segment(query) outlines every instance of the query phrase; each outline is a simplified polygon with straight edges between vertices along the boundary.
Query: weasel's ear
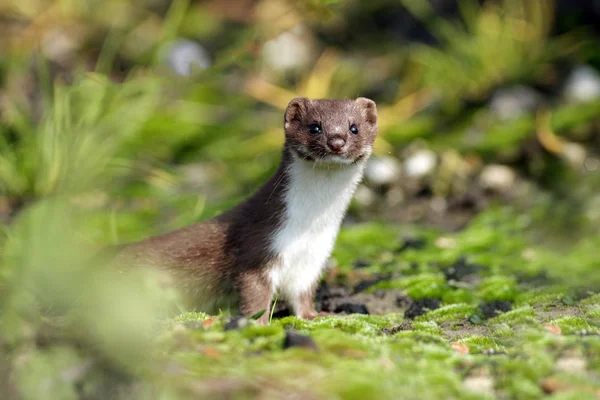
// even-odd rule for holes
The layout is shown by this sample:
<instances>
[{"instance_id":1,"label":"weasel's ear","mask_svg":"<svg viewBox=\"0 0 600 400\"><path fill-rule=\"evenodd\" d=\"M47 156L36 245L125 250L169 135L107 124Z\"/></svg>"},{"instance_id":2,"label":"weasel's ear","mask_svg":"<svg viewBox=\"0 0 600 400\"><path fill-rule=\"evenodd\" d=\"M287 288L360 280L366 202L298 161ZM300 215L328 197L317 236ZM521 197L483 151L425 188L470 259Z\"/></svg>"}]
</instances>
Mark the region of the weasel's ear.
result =
<instances>
[{"instance_id":1,"label":"weasel's ear","mask_svg":"<svg viewBox=\"0 0 600 400\"><path fill-rule=\"evenodd\" d=\"M374 101L364 97L360 97L355 100L357 105L358 105L362 115L366 122L373 125L377 125L377 110L376 105Z\"/></svg>"},{"instance_id":2,"label":"weasel's ear","mask_svg":"<svg viewBox=\"0 0 600 400\"><path fill-rule=\"evenodd\" d=\"M289 125L295 121L301 121L306 113L310 99L303 97L298 97L291 100L288 105L286 109L285 114L284 124L286 129L290 126Z\"/></svg>"}]
</instances>

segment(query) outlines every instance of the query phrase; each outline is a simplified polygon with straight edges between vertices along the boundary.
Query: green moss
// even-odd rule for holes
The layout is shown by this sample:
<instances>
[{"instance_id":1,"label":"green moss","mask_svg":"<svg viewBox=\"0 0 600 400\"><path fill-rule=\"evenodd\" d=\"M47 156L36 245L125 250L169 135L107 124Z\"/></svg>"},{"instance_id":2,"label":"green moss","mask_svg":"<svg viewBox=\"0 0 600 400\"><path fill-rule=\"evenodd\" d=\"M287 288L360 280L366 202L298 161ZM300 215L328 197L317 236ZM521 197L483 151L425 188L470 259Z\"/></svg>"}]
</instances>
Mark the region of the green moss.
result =
<instances>
[{"instance_id":1,"label":"green moss","mask_svg":"<svg viewBox=\"0 0 600 400\"><path fill-rule=\"evenodd\" d=\"M442 330L441 328L436 322L432 321L415 321L412 325L412 326L415 330L415 331L427 333L433 335L442 335Z\"/></svg>"},{"instance_id":2,"label":"green moss","mask_svg":"<svg viewBox=\"0 0 600 400\"><path fill-rule=\"evenodd\" d=\"M589 320L583 318L568 316L560 318L550 321L550 323L558 325L561 329L564 334L571 334L578 333L583 331L588 332L600 333L600 329L596 326L590 325Z\"/></svg>"},{"instance_id":3,"label":"green moss","mask_svg":"<svg viewBox=\"0 0 600 400\"><path fill-rule=\"evenodd\" d=\"M407 277L402 279L396 279L383 281L370 288L370 293L378 289L401 289L409 296L414 299L429 298L441 298L443 294L447 289L444 276L441 274L419 274L419 275Z\"/></svg>"},{"instance_id":4,"label":"green moss","mask_svg":"<svg viewBox=\"0 0 600 400\"><path fill-rule=\"evenodd\" d=\"M499 315L489 320L490 324L504 323L510 326L520 324L524 324L531 323L534 319L534 311L530 306L527 306L514 309Z\"/></svg>"},{"instance_id":5,"label":"green moss","mask_svg":"<svg viewBox=\"0 0 600 400\"><path fill-rule=\"evenodd\" d=\"M466 304L452 304L441 307L426 314L416 318L417 321L434 321L438 323L446 321L455 321L461 319L465 319L472 315L476 308L472 305Z\"/></svg>"},{"instance_id":6,"label":"green moss","mask_svg":"<svg viewBox=\"0 0 600 400\"><path fill-rule=\"evenodd\" d=\"M365 259L371 262L377 262L385 251L391 251L397 249L400 245L399 233L397 229L391 226L377 223L364 223L343 229L340 233L337 239L336 246L333 253L333 257L337 260L339 268L347 270L351 269L353 261L358 258ZM357 248L356 243L362 244Z\"/></svg>"},{"instance_id":7,"label":"green moss","mask_svg":"<svg viewBox=\"0 0 600 400\"><path fill-rule=\"evenodd\" d=\"M496 340L490 337L473 335L473 336L468 337L457 340L460 343L466 344L469 348L471 353L487 352L491 351L498 352L504 352L506 349L502 346L498 344Z\"/></svg>"},{"instance_id":8,"label":"green moss","mask_svg":"<svg viewBox=\"0 0 600 400\"><path fill-rule=\"evenodd\" d=\"M210 317L208 314L201 312L185 312L173 318L173 322L177 323L194 322L202 322Z\"/></svg>"},{"instance_id":9,"label":"green moss","mask_svg":"<svg viewBox=\"0 0 600 400\"><path fill-rule=\"evenodd\" d=\"M449 304L456 303L473 303L476 298L474 293L470 290L459 288L457 289L450 289L443 292L442 299L443 303Z\"/></svg>"},{"instance_id":10,"label":"green moss","mask_svg":"<svg viewBox=\"0 0 600 400\"><path fill-rule=\"evenodd\" d=\"M506 323L493 323L490 321L487 325L491 335L496 338L505 339L514 337L515 333L513 329Z\"/></svg>"},{"instance_id":11,"label":"green moss","mask_svg":"<svg viewBox=\"0 0 600 400\"><path fill-rule=\"evenodd\" d=\"M477 295L485 301L513 301L518 293L515 278L503 276L493 276L485 280L477 287Z\"/></svg>"}]
</instances>

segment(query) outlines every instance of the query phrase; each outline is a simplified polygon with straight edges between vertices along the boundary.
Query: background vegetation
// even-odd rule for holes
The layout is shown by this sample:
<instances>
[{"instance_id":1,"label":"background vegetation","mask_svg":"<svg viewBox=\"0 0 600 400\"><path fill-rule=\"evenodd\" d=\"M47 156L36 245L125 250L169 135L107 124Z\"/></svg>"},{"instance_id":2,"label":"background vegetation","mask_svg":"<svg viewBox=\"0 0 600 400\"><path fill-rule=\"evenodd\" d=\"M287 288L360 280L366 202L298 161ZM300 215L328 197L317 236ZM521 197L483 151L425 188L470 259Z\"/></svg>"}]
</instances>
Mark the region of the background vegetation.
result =
<instances>
[{"instance_id":1,"label":"background vegetation","mask_svg":"<svg viewBox=\"0 0 600 400\"><path fill-rule=\"evenodd\" d=\"M600 240L600 93L599 6L597 1L457 1L111 0L8 0L0 4L0 398L185 398L189 397L418 398L596 396L600 393L600 259L596 255ZM131 241L211 217L247 196L276 169L280 154L282 109L294 95L315 97L371 97L379 104L380 132L374 156L339 239L324 286L349 291L343 297L352 304L366 304L373 315L341 315L308 323L290 317L273 319L272 326L223 331L229 317L189 313L168 320L163 309L168 297L145 276L115 276L89 257L105 245ZM290 327L312 336L321 350L317 355L303 349L281 350ZM382 298L395 295L388 308Z\"/></svg>"}]
</instances>

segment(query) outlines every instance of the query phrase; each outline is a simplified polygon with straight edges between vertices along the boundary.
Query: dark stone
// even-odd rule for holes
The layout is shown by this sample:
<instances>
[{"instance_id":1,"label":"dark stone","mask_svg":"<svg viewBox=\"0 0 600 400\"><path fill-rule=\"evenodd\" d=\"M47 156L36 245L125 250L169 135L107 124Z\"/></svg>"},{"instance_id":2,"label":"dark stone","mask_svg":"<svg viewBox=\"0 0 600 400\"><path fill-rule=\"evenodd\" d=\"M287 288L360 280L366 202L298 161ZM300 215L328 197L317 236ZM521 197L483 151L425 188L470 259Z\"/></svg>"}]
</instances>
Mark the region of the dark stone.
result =
<instances>
[{"instance_id":1,"label":"dark stone","mask_svg":"<svg viewBox=\"0 0 600 400\"><path fill-rule=\"evenodd\" d=\"M519 272L515 273L516 279L521 283L533 286L538 286L547 285L555 282L555 280L550 276L546 270L540 272L533 275L523 272Z\"/></svg>"},{"instance_id":2,"label":"dark stone","mask_svg":"<svg viewBox=\"0 0 600 400\"><path fill-rule=\"evenodd\" d=\"M428 186L421 187L417 192L415 196L416 198L421 199L425 198L429 198L433 196L433 192L430 186L426 185Z\"/></svg>"},{"instance_id":3,"label":"dark stone","mask_svg":"<svg viewBox=\"0 0 600 400\"><path fill-rule=\"evenodd\" d=\"M483 317L485 319L493 318L499 314L512 310L512 303L507 301L492 301L490 302L482 303L479 307L479 312Z\"/></svg>"},{"instance_id":4,"label":"dark stone","mask_svg":"<svg viewBox=\"0 0 600 400\"><path fill-rule=\"evenodd\" d=\"M371 263L365 260L359 259L354 262L353 267L356 269L360 269L369 267L371 264Z\"/></svg>"},{"instance_id":5,"label":"dark stone","mask_svg":"<svg viewBox=\"0 0 600 400\"><path fill-rule=\"evenodd\" d=\"M351 295L345 287L339 286L332 286L325 284L323 284L318 287L316 294L316 298L315 307L317 311L332 312L336 306L337 303L345 301L343 300Z\"/></svg>"},{"instance_id":6,"label":"dark stone","mask_svg":"<svg viewBox=\"0 0 600 400\"><path fill-rule=\"evenodd\" d=\"M334 311L335 313L358 314L369 314L369 312L367 308L364 304L350 303L343 303L336 307Z\"/></svg>"},{"instance_id":7,"label":"dark stone","mask_svg":"<svg viewBox=\"0 0 600 400\"><path fill-rule=\"evenodd\" d=\"M291 330L286 330L286 333L283 345L283 348L286 349L293 347L301 347L310 349L318 351L318 347L314 341L310 336L300 334Z\"/></svg>"},{"instance_id":8,"label":"dark stone","mask_svg":"<svg viewBox=\"0 0 600 400\"><path fill-rule=\"evenodd\" d=\"M480 271L483 267L477 264L469 263L464 256L461 256L456 262L447 268L444 272L447 281L451 280L458 281L464 280L468 276L474 275Z\"/></svg>"},{"instance_id":9,"label":"dark stone","mask_svg":"<svg viewBox=\"0 0 600 400\"><path fill-rule=\"evenodd\" d=\"M286 306L279 308L277 308L273 313L272 318L275 319L279 319L287 317L293 315L290 308Z\"/></svg>"},{"instance_id":10,"label":"dark stone","mask_svg":"<svg viewBox=\"0 0 600 400\"><path fill-rule=\"evenodd\" d=\"M394 252L399 253L400 253L405 251L409 249L419 249L423 248L426 244L425 240L421 238L404 238L403 241L402 245Z\"/></svg>"},{"instance_id":11,"label":"dark stone","mask_svg":"<svg viewBox=\"0 0 600 400\"><path fill-rule=\"evenodd\" d=\"M233 318L227 322L224 328L225 331L232 330L236 330L241 329L249 325L249 321L247 318L243 317L239 316L241 317L237 317Z\"/></svg>"},{"instance_id":12,"label":"dark stone","mask_svg":"<svg viewBox=\"0 0 600 400\"><path fill-rule=\"evenodd\" d=\"M441 302L439 299L431 298L423 298L413 302L410 306L404 313L405 318L413 319L428 312L429 311L434 310L440 307Z\"/></svg>"},{"instance_id":13,"label":"dark stone","mask_svg":"<svg viewBox=\"0 0 600 400\"><path fill-rule=\"evenodd\" d=\"M391 275L378 275L371 279L366 279L359 282L354 288L353 294L360 293L380 282L383 281L391 279Z\"/></svg>"},{"instance_id":14,"label":"dark stone","mask_svg":"<svg viewBox=\"0 0 600 400\"><path fill-rule=\"evenodd\" d=\"M341 286L331 286L324 284L318 287L316 293L316 300L319 301L328 300L332 298L336 298L345 297L349 296L349 291L345 288Z\"/></svg>"},{"instance_id":15,"label":"dark stone","mask_svg":"<svg viewBox=\"0 0 600 400\"><path fill-rule=\"evenodd\" d=\"M360 281L354 288L353 294L354 292L354 294L362 292L378 283L380 280L376 278L372 279L368 279Z\"/></svg>"},{"instance_id":16,"label":"dark stone","mask_svg":"<svg viewBox=\"0 0 600 400\"><path fill-rule=\"evenodd\" d=\"M402 308L406 308L410 307L413 303L413 301L409 296L402 294L398 294L397 298L396 299L396 304L397 306Z\"/></svg>"},{"instance_id":17,"label":"dark stone","mask_svg":"<svg viewBox=\"0 0 600 400\"><path fill-rule=\"evenodd\" d=\"M399 325L394 327L387 328L383 328L380 332L381 334L392 335L393 335L401 331L411 331L415 329L412 326L412 321L408 320L403 322Z\"/></svg>"}]
</instances>

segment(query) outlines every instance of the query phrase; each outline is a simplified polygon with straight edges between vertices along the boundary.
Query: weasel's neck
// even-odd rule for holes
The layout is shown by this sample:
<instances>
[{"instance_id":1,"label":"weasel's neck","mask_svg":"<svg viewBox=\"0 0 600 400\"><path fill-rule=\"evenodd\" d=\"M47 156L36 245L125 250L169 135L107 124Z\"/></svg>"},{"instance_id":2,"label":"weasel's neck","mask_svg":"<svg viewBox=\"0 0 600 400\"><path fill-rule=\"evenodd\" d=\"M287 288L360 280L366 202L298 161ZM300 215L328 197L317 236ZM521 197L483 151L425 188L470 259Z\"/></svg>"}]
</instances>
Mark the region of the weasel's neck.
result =
<instances>
[{"instance_id":1,"label":"weasel's neck","mask_svg":"<svg viewBox=\"0 0 600 400\"><path fill-rule=\"evenodd\" d=\"M362 176L364 168L364 162L348 165L337 165L331 166L315 164L292 157L287 159L288 164L284 170L287 183L282 196L284 211L282 228L292 229L296 234L307 230L334 229L336 233L347 210L350 201Z\"/></svg>"},{"instance_id":2,"label":"weasel's neck","mask_svg":"<svg viewBox=\"0 0 600 400\"><path fill-rule=\"evenodd\" d=\"M269 248L279 261L270 272L272 290L282 292L285 298L293 302L302 295L309 292L317 280L331 252L341 224L356 187L362 176L364 166L363 162L352 165L338 166L334 169L327 169L325 165L319 167L310 162L294 159L284 169L287 185L281 194L282 210L280 225L272 234Z\"/></svg>"}]
</instances>

